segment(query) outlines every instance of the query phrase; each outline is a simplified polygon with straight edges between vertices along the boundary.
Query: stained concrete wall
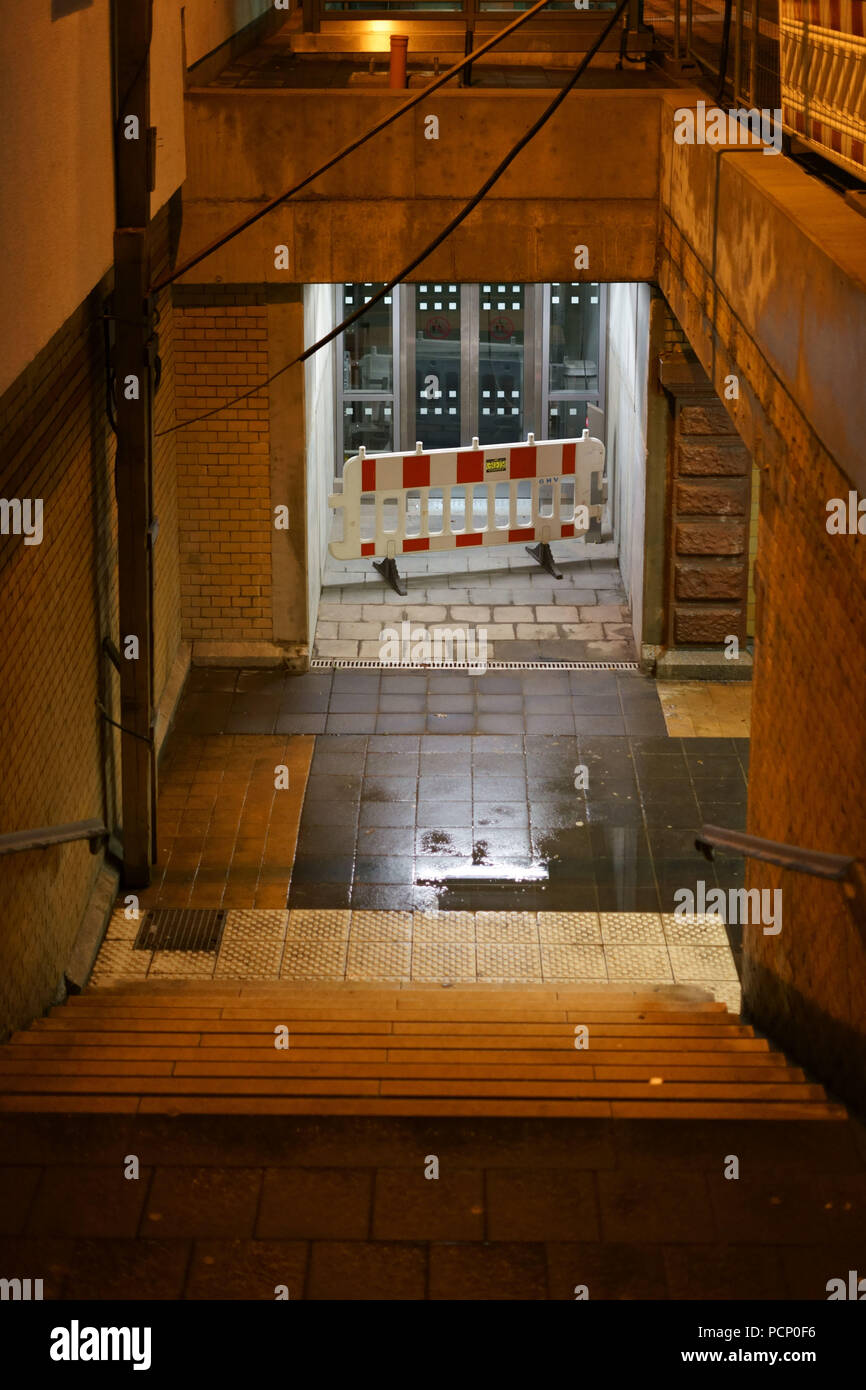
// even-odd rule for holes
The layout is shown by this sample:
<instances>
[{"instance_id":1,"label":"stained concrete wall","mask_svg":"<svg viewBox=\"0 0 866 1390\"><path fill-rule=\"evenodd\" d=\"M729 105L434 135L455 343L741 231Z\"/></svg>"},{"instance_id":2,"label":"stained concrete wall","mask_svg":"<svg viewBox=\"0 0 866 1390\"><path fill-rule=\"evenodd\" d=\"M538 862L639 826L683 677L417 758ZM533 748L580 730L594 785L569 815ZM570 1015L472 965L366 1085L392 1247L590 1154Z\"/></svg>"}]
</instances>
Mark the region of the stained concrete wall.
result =
<instances>
[{"instance_id":1,"label":"stained concrete wall","mask_svg":"<svg viewBox=\"0 0 866 1390\"><path fill-rule=\"evenodd\" d=\"M445 226L542 110L548 98L539 92L444 89L406 115L293 199L279 207L191 272L188 280L338 282L388 279ZM413 275L476 282L490 276L539 282L574 278L575 245L589 247L589 280L652 279L657 241L659 104L654 91L571 93L539 138L521 153L478 208ZM181 258L197 251L394 109L406 97L381 91L329 89L326 101L321 92L207 88L186 93L188 177ZM276 271L274 248L281 243L289 248L289 269ZM439 117L439 140L424 139L425 116Z\"/></svg>"},{"instance_id":2,"label":"stained concrete wall","mask_svg":"<svg viewBox=\"0 0 866 1390\"><path fill-rule=\"evenodd\" d=\"M335 400L334 345L330 344L307 360L305 376L306 419L306 493L308 633L312 644L326 559L331 517L328 501L335 475ZM316 341L334 327L336 320L336 293L333 285L311 285L304 288L304 326L306 347Z\"/></svg>"},{"instance_id":3,"label":"stained concrete wall","mask_svg":"<svg viewBox=\"0 0 866 1390\"><path fill-rule=\"evenodd\" d=\"M608 286L608 338L606 419L609 472L614 484L614 518L621 572L631 608L631 618L637 646L640 651L643 625L643 591L647 441L647 383L649 360L649 314L651 290L649 285L616 283Z\"/></svg>"}]
</instances>

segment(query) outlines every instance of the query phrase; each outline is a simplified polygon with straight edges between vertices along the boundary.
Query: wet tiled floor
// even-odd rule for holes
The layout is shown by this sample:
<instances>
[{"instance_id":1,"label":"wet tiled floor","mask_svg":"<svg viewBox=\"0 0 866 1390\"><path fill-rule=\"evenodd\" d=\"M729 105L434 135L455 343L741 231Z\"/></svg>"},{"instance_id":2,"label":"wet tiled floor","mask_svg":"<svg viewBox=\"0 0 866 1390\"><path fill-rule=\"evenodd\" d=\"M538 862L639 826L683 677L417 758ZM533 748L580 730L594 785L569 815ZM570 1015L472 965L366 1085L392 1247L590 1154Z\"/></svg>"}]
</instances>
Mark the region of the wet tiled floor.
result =
<instances>
[{"instance_id":1,"label":"wet tiled floor","mask_svg":"<svg viewBox=\"0 0 866 1390\"><path fill-rule=\"evenodd\" d=\"M672 737L666 732L657 685L637 672L535 671L473 675L442 671L319 671L306 674L194 669L160 774L159 865L141 905L236 908L217 969L255 976L290 971L290 978L420 979L419 970L470 980L574 978L690 980L732 958L720 942L703 961L693 954L707 944L692 933L673 943L660 928L660 914L673 914L681 888L738 888L743 882L742 860L705 861L694 847L703 822L743 829L746 815L748 739ZM213 971L214 957L183 961L169 951L145 966L138 951L128 961L134 972ZM623 936L612 922L600 936L570 936L583 913L602 926L608 913L622 916ZM132 942L115 932L106 942L99 966L114 971ZM538 933L537 913L567 915L566 934L545 941ZM291 789L275 791L274 768L286 764ZM731 925L726 938L738 960L742 933ZM285 907L305 930L286 935ZM346 936L333 937L335 921L346 921ZM418 913L433 914L418 937ZM505 929L523 913L516 936Z\"/></svg>"},{"instance_id":2,"label":"wet tiled floor","mask_svg":"<svg viewBox=\"0 0 866 1390\"><path fill-rule=\"evenodd\" d=\"M194 670L175 728L181 733L375 735L598 735L665 736L666 727L654 682L634 672L555 671L491 672L481 675L448 671L392 669L377 671L336 670L329 668L297 676L276 672Z\"/></svg>"},{"instance_id":3,"label":"wet tiled floor","mask_svg":"<svg viewBox=\"0 0 866 1390\"><path fill-rule=\"evenodd\" d=\"M709 886L739 886L743 864L725 859L709 864L695 852L694 838L704 821L736 829L745 826L747 741L552 733L519 735L355 735L319 737L311 769L290 896L292 906L412 907L637 911L673 911L675 891L701 879ZM490 866L507 881L540 866L544 879L535 883L448 883L446 879L471 879ZM322 830L327 827L329 849L322 853Z\"/></svg>"}]
</instances>

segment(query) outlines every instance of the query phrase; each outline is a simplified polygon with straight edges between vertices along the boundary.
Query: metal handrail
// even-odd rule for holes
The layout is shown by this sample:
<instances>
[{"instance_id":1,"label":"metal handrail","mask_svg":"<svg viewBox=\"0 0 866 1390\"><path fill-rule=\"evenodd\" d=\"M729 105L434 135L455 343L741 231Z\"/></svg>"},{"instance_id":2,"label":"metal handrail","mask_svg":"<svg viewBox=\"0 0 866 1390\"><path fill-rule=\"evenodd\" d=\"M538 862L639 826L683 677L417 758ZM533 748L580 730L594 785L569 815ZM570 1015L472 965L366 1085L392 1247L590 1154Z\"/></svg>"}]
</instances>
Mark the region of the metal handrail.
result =
<instances>
[{"instance_id":1,"label":"metal handrail","mask_svg":"<svg viewBox=\"0 0 866 1390\"><path fill-rule=\"evenodd\" d=\"M91 854L97 853L101 845L108 840L109 832L106 826L96 818L62 825L23 830L0 835L0 856L21 852L46 849L56 845L88 839Z\"/></svg>"},{"instance_id":2,"label":"metal handrail","mask_svg":"<svg viewBox=\"0 0 866 1390\"><path fill-rule=\"evenodd\" d=\"M702 827L700 835L695 841L695 846L712 862L714 848L776 864L781 867L805 873L811 876L841 881L848 877L852 865L856 863L856 857L817 851L767 839L739 831L707 824Z\"/></svg>"},{"instance_id":3,"label":"metal handrail","mask_svg":"<svg viewBox=\"0 0 866 1390\"><path fill-rule=\"evenodd\" d=\"M744 832L705 824L695 842L695 847L712 863L715 849L774 864L785 869L832 881L842 883L849 910L856 921L859 930L866 938L866 861L854 856L822 852L771 840Z\"/></svg>"}]
</instances>

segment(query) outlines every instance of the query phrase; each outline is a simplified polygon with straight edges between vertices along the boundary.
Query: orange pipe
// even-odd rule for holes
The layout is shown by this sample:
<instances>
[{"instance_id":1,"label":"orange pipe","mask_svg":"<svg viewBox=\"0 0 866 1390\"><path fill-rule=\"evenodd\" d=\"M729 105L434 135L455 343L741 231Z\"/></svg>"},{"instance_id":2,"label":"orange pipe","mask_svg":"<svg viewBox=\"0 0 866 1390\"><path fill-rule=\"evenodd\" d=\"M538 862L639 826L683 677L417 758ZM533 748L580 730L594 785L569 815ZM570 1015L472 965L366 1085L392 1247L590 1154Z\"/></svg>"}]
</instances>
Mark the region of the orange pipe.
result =
<instances>
[{"instance_id":1,"label":"orange pipe","mask_svg":"<svg viewBox=\"0 0 866 1390\"><path fill-rule=\"evenodd\" d=\"M399 35L391 35L390 41L389 88L402 89L407 87L407 59L408 37Z\"/></svg>"}]
</instances>

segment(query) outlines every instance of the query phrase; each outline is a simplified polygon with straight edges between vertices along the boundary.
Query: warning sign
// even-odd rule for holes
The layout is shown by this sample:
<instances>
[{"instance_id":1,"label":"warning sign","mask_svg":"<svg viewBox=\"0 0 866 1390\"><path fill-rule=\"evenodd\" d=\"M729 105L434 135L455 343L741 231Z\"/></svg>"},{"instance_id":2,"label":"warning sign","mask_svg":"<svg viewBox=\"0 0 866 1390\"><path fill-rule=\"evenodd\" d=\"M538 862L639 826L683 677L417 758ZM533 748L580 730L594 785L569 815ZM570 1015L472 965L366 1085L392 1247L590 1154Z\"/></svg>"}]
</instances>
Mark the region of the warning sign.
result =
<instances>
[{"instance_id":1,"label":"warning sign","mask_svg":"<svg viewBox=\"0 0 866 1390\"><path fill-rule=\"evenodd\" d=\"M505 456L499 457L487 458L485 461L485 473L489 473L502 472L506 471L507 465L507 460Z\"/></svg>"},{"instance_id":2,"label":"warning sign","mask_svg":"<svg viewBox=\"0 0 866 1390\"><path fill-rule=\"evenodd\" d=\"M429 339L447 339L451 333L451 324L449 318L445 316L435 316L427 319L425 326L425 336Z\"/></svg>"}]
</instances>

